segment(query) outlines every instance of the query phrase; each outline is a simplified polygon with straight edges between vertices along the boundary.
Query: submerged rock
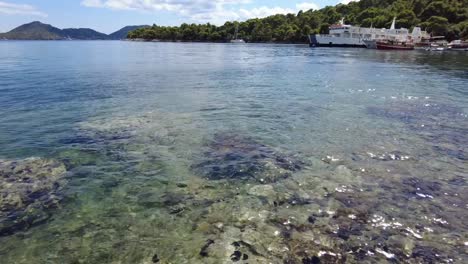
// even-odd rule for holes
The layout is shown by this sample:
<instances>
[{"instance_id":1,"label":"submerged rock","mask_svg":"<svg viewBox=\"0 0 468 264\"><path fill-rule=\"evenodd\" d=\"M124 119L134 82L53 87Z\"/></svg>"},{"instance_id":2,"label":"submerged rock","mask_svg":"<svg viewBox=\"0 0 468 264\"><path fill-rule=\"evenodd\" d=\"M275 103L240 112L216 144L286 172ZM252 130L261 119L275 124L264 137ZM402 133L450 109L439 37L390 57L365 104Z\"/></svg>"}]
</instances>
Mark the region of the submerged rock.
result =
<instances>
[{"instance_id":1,"label":"submerged rock","mask_svg":"<svg viewBox=\"0 0 468 264\"><path fill-rule=\"evenodd\" d=\"M56 193L60 186L60 182L63 178L66 172L64 164L57 161L37 158L24 159L26 160L12 161L0 160L0 236L11 234L18 230L24 229L35 224L47 220L48 216L44 209L55 207L59 199Z\"/></svg>"},{"instance_id":2,"label":"submerged rock","mask_svg":"<svg viewBox=\"0 0 468 264\"><path fill-rule=\"evenodd\" d=\"M203 257L207 257L209 255L208 250L208 249L211 245L215 243L213 240L209 239L208 239L206 243L203 246L200 251L199 255Z\"/></svg>"},{"instance_id":3,"label":"submerged rock","mask_svg":"<svg viewBox=\"0 0 468 264\"><path fill-rule=\"evenodd\" d=\"M439 182L434 181L426 180L422 178L410 177L411 178L406 178L402 180L403 191L412 194L416 195L419 193L429 194L434 195L442 195L441 190L441 183Z\"/></svg>"},{"instance_id":4,"label":"submerged rock","mask_svg":"<svg viewBox=\"0 0 468 264\"><path fill-rule=\"evenodd\" d=\"M468 159L468 151L464 151L463 149L457 149L458 146L448 147L438 146L434 146L433 149L438 152L446 156L447 156L458 159L462 161L467 161ZM468 135L468 130L467 133ZM467 139L468 141L468 136Z\"/></svg>"},{"instance_id":5,"label":"submerged rock","mask_svg":"<svg viewBox=\"0 0 468 264\"><path fill-rule=\"evenodd\" d=\"M68 149L58 154L58 159L63 162L68 170L78 167L83 166L94 166L102 160L102 154L97 151L93 149L83 149L85 150L77 149Z\"/></svg>"},{"instance_id":6,"label":"submerged rock","mask_svg":"<svg viewBox=\"0 0 468 264\"><path fill-rule=\"evenodd\" d=\"M232 246L236 247L235 248L235 250L231 256L231 260L234 262L237 262L241 260L246 261L249 259L249 254L254 255L260 255L255 249L252 245L243 241L237 241L232 243Z\"/></svg>"},{"instance_id":7,"label":"submerged rock","mask_svg":"<svg viewBox=\"0 0 468 264\"><path fill-rule=\"evenodd\" d=\"M305 264L320 264L321 262L319 257L315 256L314 256L310 258L307 257L302 259L302 263Z\"/></svg>"},{"instance_id":8,"label":"submerged rock","mask_svg":"<svg viewBox=\"0 0 468 264\"><path fill-rule=\"evenodd\" d=\"M192 166L195 171L211 180L233 179L240 180L255 180L263 183L274 182L280 179L288 177L294 172L302 169L303 163L291 156L279 153L273 149L250 138L240 136L231 134L217 134L208 146L203 158L201 161Z\"/></svg>"},{"instance_id":9,"label":"submerged rock","mask_svg":"<svg viewBox=\"0 0 468 264\"><path fill-rule=\"evenodd\" d=\"M272 185L255 185L248 190L248 194L255 196L264 197L275 197L276 195L276 193Z\"/></svg>"},{"instance_id":10,"label":"submerged rock","mask_svg":"<svg viewBox=\"0 0 468 264\"><path fill-rule=\"evenodd\" d=\"M405 103L399 102L401 103L394 103L384 106L373 106L367 107L367 112L372 115L386 118L397 119L403 122L408 123L423 120L428 120L431 118L444 117L450 117L454 118L459 117L462 112L462 109L457 107L444 104L433 103L429 102L417 102Z\"/></svg>"},{"instance_id":11,"label":"submerged rock","mask_svg":"<svg viewBox=\"0 0 468 264\"><path fill-rule=\"evenodd\" d=\"M159 263L160 261L159 257L156 253L152 258L152 263Z\"/></svg>"},{"instance_id":12,"label":"submerged rock","mask_svg":"<svg viewBox=\"0 0 468 264\"><path fill-rule=\"evenodd\" d=\"M407 103L397 102L384 106L372 106L367 108L367 113L379 117L401 121L409 128L431 144L435 152L465 162L468 158L468 147L466 143L468 140L468 128L466 124L467 117L463 109L455 106L425 101L426 102L413 102ZM404 156L390 153L387 157L382 155L383 160L400 160L396 157L404 158Z\"/></svg>"}]
</instances>

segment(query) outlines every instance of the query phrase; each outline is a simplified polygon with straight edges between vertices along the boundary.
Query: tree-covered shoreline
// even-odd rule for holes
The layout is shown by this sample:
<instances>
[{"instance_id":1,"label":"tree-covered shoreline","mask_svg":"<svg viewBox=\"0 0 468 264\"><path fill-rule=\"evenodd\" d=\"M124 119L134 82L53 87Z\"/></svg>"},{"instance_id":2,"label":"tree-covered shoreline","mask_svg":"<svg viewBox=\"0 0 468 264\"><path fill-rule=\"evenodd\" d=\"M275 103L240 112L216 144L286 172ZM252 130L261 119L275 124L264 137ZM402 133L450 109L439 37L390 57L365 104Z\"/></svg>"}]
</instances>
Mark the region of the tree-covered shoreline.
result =
<instances>
[{"instance_id":1,"label":"tree-covered shoreline","mask_svg":"<svg viewBox=\"0 0 468 264\"><path fill-rule=\"evenodd\" d=\"M344 17L347 24L358 25L366 27L388 28L392 21L393 17L397 17L397 27L411 28L417 25L435 35L442 35L451 40L460 38L464 39L468 38L468 0L362 0L358 2L352 2L346 5L328 6L319 10L301 11L297 14L275 15L260 19L252 19L242 22L228 22L220 26L209 24L183 24L179 26L170 27L154 25L148 28L134 30L128 34L128 38L135 39L170 41L205 42L226 42L233 38L236 26L239 25L239 37L249 42L305 43L308 41L307 36L314 33L328 33L328 27Z\"/></svg>"}]
</instances>

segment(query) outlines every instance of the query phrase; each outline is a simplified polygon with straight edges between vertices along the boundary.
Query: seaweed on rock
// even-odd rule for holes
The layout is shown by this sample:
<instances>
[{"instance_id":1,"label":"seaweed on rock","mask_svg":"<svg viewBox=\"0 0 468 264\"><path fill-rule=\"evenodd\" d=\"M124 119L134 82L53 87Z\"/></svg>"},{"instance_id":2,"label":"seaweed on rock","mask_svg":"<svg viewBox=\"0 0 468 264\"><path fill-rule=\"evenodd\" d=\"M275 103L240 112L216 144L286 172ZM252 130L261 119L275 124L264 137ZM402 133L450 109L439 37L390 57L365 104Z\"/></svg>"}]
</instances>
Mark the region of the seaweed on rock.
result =
<instances>
[{"instance_id":1,"label":"seaweed on rock","mask_svg":"<svg viewBox=\"0 0 468 264\"><path fill-rule=\"evenodd\" d=\"M46 221L49 217L46 209L55 207L59 199L57 192L60 187L60 183L66 172L65 166L58 161L36 158L14 161L0 160L0 236L13 234L18 231L40 223Z\"/></svg>"},{"instance_id":2,"label":"seaweed on rock","mask_svg":"<svg viewBox=\"0 0 468 264\"><path fill-rule=\"evenodd\" d=\"M247 137L233 134L216 134L212 142L208 145L201 161L192 166L193 170L211 180L254 180L263 183L275 182L281 179L289 177L292 173L302 169L303 163L294 157L279 153L272 148Z\"/></svg>"}]
</instances>

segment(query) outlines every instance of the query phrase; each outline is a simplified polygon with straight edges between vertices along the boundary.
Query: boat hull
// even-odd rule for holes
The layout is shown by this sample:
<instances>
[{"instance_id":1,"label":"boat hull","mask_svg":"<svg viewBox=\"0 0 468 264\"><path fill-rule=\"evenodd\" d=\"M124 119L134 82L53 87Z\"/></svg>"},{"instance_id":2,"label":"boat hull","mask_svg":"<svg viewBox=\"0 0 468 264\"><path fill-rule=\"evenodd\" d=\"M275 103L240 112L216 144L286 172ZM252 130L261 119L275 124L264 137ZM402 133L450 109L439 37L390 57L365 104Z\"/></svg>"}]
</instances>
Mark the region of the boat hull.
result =
<instances>
[{"instance_id":1,"label":"boat hull","mask_svg":"<svg viewBox=\"0 0 468 264\"><path fill-rule=\"evenodd\" d=\"M366 48L365 44L362 39L356 38L351 38L335 37L319 35L311 35L309 36L310 42L310 46L313 47L334 47L355 48Z\"/></svg>"},{"instance_id":2,"label":"boat hull","mask_svg":"<svg viewBox=\"0 0 468 264\"><path fill-rule=\"evenodd\" d=\"M364 40L364 42L366 46L366 48L371 49L377 49L376 41L374 40Z\"/></svg>"},{"instance_id":3,"label":"boat hull","mask_svg":"<svg viewBox=\"0 0 468 264\"><path fill-rule=\"evenodd\" d=\"M414 45L395 44L387 43L377 42L376 45L377 49L382 50L415 50Z\"/></svg>"},{"instance_id":4,"label":"boat hull","mask_svg":"<svg viewBox=\"0 0 468 264\"><path fill-rule=\"evenodd\" d=\"M464 44L449 45L449 49L451 50L458 51L468 51L468 43Z\"/></svg>"},{"instance_id":5,"label":"boat hull","mask_svg":"<svg viewBox=\"0 0 468 264\"><path fill-rule=\"evenodd\" d=\"M243 44L246 42L244 40L240 39L233 39L235 40L231 40L230 43L237 44Z\"/></svg>"},{"instance_id":6,"label":"boat hull","mask_svg":"<svg viewBox=\"0 0 468 264\"><path fill-rule=\"evenodd\" d=\"M450 48L447 50L456 51L468 51L468 48Z\"/></svg>"}]
</instances>

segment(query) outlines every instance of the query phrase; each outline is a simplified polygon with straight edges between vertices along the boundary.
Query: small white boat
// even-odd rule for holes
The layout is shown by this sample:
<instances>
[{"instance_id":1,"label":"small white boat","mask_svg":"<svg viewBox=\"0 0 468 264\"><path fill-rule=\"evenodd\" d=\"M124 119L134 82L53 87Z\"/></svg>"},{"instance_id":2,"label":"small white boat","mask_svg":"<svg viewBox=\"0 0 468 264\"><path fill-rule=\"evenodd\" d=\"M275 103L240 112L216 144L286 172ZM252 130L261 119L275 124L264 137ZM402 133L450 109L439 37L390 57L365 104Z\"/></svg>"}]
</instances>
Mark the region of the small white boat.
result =
<instances>
[{"instance_id":1,"label":"small white boat","mask_svg":"<svg viewBox=\"0 0 468 264\"><path fill-rule=\"evenodd\" d=\"M231 43L236 43L234 44L238 43L237 44L241 43L245 43L246 42L242 39L234 39L229 42Z\"/></svg>"},{"instance_id":2,"label":"small white boat","mask_svg":"<svg viewBox=\"0 0 468 264\"><path fill-rule=\"evenodd\" d=\"M442 47L438 47L434 48L427 48L426 51L445 51L446 49Z\"/></svg>"},{"instance_id":3,"label":"small white boat","mask_svg":"<svg viewBox=\"0 0 468 264\"><path fill-rule=\"evenodd\" d=\"M438 44L432 43L434 44L429 45L431 46L425 49L427 51L445 51L446 49L445 47L441 46Z\"/></svg>"},{"instance_id":4,"label":"small white boat","mask_svg":"<svg viewBox=\"0 0 468 264\"><path fill-rule=\"evenodd\" d=\"M431 48L438 47L442 47L445 49L447 48L448 44L448 42L446 41L444 36L432 36L428 38L424 38L419 42L415 43L415 49L430 50Z\"/></svg>"},{"instance_id":5,"label":"small white boat","mask_svg":"<svg viewBox=\"0 0 468 264\"><path fill-rule=\"evenodd\" d=\"M238 36L239 24L237 24L236 27L235 36L234 34L234 39L230 40L230 43L237 44L241 44L246 42L242 39L239 39Z\"/></svg>"},{"instance_id":6,"label":"small white boat","mask_svg":"<svg viewBox=\"0 0 468 264\"><path fill-rule=\"evenodd\" d=\"M451 42L450 42L448 46L450 50L468 51L468 41L459 40L455 40Z\"/></svg>"}]
</instances>

